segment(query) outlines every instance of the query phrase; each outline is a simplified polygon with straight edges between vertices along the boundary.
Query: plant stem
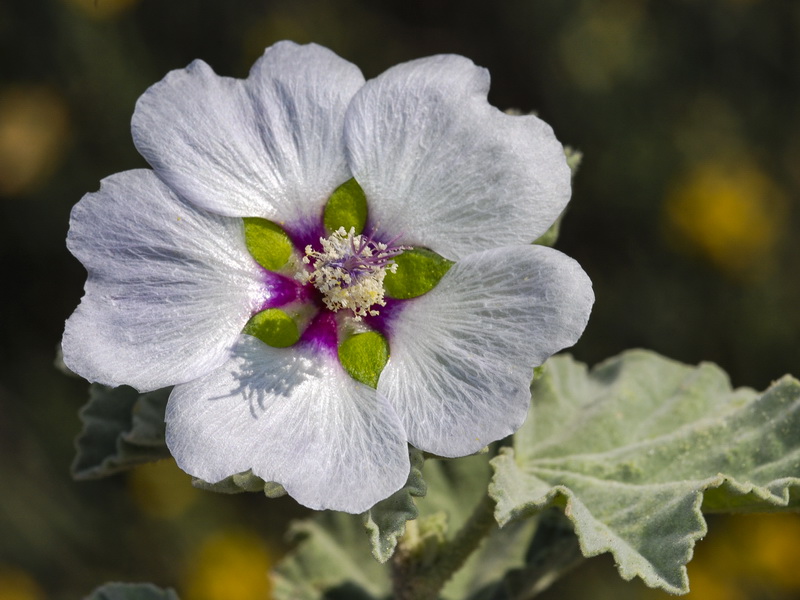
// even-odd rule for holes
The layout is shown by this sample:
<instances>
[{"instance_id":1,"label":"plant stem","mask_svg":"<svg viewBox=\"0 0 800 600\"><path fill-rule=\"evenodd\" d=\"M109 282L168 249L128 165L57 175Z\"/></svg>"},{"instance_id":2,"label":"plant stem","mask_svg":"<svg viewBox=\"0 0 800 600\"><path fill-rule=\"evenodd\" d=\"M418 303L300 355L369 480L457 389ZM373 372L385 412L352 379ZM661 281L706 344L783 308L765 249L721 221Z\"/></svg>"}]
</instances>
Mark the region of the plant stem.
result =
<instances>
[{"instance_id":1,"label":"plant stem","mask_svg":"<svg viewBox=\"0 0 800 600\"><path fill-rule=\"evenodd\" d=\"M438 547L434 560L424 565L420 559L421 543L415 521L411 521L406 525L415 527L405 535L391 561L394 600L436 600L444 585L479 546L496 524L494 517L494 502L488 495L483 497L467 521L452 540L444 542Z\"/></svg>"},{"instance_id":2,"label":"plant stem","mask_svg":"<svg viewBox=\"0 0 800 600\"><path fill-rule=\"evenodd\" d=\"M507 576L506 587L512 600L530 600L545 590L563 575L586 560L582 554L572 525L559 509L551 508L540 515L537 529L526 556L526 567Z\"/></svg>"}]
</instances>

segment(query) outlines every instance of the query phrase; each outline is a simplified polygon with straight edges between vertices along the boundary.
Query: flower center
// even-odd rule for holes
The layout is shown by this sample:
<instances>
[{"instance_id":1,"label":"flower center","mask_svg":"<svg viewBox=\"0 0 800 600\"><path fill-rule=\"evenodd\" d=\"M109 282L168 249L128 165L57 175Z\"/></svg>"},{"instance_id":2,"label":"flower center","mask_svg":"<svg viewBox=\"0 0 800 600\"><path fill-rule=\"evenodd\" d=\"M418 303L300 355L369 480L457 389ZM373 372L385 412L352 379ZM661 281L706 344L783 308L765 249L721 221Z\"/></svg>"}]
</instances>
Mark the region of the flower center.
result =
<instances>
[{"instance_id":1,"label":"flower center","mask_svg":"<svg viewBox=\"0 0 800 600\"><path fill-rule=\"evenodd\" d=\"M365 235L355 235L355 229L346 230L341 227L327 238L320 238L323 251L314 251L310 245L306 247L303 262L311 266L312 270L304 270L296 276L303 283L311 283L322 293L324 303L328 309L335 312L342 309L348 309L352 311L356 320L371 315L377 315L378 311L372 307L377 305L385 306L384 295L384 278L387 272L395 272L398 268L392 259L407 249L403 247L393 247L376 241Z\"/></svg>"}]
</instances>

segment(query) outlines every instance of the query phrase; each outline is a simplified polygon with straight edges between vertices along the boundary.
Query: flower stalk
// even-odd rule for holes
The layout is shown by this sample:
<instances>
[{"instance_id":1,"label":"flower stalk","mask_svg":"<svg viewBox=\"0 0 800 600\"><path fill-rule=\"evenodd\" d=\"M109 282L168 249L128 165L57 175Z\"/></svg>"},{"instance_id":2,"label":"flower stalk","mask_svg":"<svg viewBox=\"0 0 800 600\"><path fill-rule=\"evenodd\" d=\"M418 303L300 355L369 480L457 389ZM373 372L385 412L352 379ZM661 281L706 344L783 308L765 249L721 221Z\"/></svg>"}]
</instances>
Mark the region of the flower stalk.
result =
<instances>
[{"instance_id":1,"label":"flower stalk","mask_svg":"<svg viewBox=\"0 0 800 600\"><path fill-rule=\"evenodd\" d=\"M469 557L481 544L497 524L493 516L495 503L487 494L481 500L465 523L452 540L441 542L436 550L435 559L429 562L421 560L426 537L420 533L417 521L407 522L406 531L390 563L391 567L394 600L436 600L445 584L463 565Z\"/></svg>"}]
</instances>

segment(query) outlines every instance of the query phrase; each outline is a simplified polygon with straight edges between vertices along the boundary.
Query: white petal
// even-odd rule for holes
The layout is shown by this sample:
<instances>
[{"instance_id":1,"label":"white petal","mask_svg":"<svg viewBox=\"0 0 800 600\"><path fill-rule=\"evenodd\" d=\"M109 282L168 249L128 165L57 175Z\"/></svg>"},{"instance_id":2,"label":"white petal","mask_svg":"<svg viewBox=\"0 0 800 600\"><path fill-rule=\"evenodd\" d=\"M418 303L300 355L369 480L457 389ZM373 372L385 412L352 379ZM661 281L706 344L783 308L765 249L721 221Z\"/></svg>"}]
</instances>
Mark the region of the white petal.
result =
<instances>
[{"instance_id":1,"label":"white petal","mask_svg":"<svg viewBox=\"0 0 800 600\"><path fill-rule=\"evenodd\" d=\"M552 354L575 343L585 328L593 301L591 282L576 262L555 250L539 246L519 246L495 249L471 255L454 265L431 292L409 302L389 325L390 359L379 380L378 391L386 396L401 416L412 445L429 452L449 457L469 454L512 433L522 424L528 408L533 367L541 364Z\"/></svg>"},{"instance_id":2,"label":"white petal","mask_svg":"<svg viewBox=\"0 0 800 600\"><path fill-rule=\"evenodd\" d=\"M403 429L394 411L373 389L355 381L344 372L335 357L302 346L285 349L272 348L249 336L242 336L232 359L207 377L176 387L171 394L167 410L167 443L179 466L191 475L212 483L250 468L259 478L280 483L301 504L316 509L331 509L360 514L405 484L409 469L408 452Z\"/></svg>"},{"instance_id":3,"label":"white petal","mask_svg":"<svg viewBox=\"0 0 800 600\"><path fill-rule=\"evenodd\" d=\"M195 61L185 69L173 71L143 94L137 104L132 126L134 140L139 151L168 184L186 198L204 208L230 216L258 216L280 222L296 220L318 215L325 201L336 187L351 177L344 160L342 133L344 113L353 94L363 83L363 77L357 67L318 45L299 46L290 42L282 42L269 48L255 64L246 80L218 76L203 61Z\"/></svg>"},{"instance_id":4,"label":"white petal","mask_svg":"<svg viewBox=\"0 0 800 600\"><path fill-rule=\"evenodd\" d=\"M486 99L489 86L489 73L461 56L442 55L400 64L367 83L355 96L345 117L345 140L351 169L370 201L370 223L387 234L402 235L398 243L426 246L453 260L476 251L511 244L531 242L545 232L564 208L570 196L570 174L561 145L549 126L534 116L509 116L490 106Z\"/></svg>"},{"instance_id":5,"label":"white petal","mask_svg":"<svg viewBox=\"0 0 800 600\"><path fill-rule=\"evenodd\" d=\"M71 252L83 263L89 274L82 302L67 322L62 344L66 366L89 380L113 386L128 384L143 391L187 381L206 373L223 362L252 312L265 301L265 274L245 249L242 221L207 213L180 200L149 170L123 172L103 180L100 191L86 195L73 209L67 243Z\"/></svg>"}]
</instances>

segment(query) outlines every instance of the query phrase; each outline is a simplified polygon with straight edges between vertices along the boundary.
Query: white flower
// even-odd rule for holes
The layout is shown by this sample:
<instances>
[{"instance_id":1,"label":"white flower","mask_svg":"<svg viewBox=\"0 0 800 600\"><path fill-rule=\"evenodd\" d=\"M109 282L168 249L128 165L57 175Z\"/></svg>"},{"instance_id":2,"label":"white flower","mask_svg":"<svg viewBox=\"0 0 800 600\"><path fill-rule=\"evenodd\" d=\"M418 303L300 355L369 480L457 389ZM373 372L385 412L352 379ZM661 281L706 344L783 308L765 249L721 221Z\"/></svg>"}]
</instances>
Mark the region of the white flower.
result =
<instances>
[{"instance_id":1,"label":"white flower","mask_svg":"<svg viewBox=\"0 0 800 600\"><path fill-rule=\"evenodd\" d=\"M296 500L309 507L361 512L400 488L409 474L407 444L448 458L469 454L516 431L526 417L532 368L579 339L594 301L590 282L577 263L555 250L529 244L550 226L570 198L570 176L563 152L550 127L534 116L508 116L487 104L488 73L463 57L443 54L402 64L365 83L359 69L323 47L282 42L268 49L244 80L219 77L201 60L170 74L138 99L132 126L135 145L154 170L125 171L105 179L99 192L87 194L73 209L67 246L89 271L85 297L67 323L62 345L67 366L88 379L113 386L128 384L142 391L174 385L167 411L167 442L180 467L209 483L249 469L260 478L281 483ZM422 246L456 262L434 288L416 299L383 302L383 276L400 249ZM374 388L356 380L339 364L337 345L352 326L377 328L387 339L391 355ZM247 251L242 217L260 217L281 225L296 246L295 275L266 271ZM354 177L368 199L368 235L323 230L323 208L334 190ZM300 341L286 348L273 347L242 332L250 317L263 309L306 305ZM340 268L346 261L354 278L372 277L358 294L349 294Z\"/></svg>"}]
</instances>

